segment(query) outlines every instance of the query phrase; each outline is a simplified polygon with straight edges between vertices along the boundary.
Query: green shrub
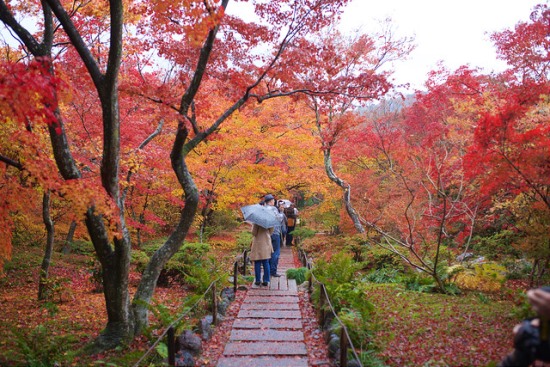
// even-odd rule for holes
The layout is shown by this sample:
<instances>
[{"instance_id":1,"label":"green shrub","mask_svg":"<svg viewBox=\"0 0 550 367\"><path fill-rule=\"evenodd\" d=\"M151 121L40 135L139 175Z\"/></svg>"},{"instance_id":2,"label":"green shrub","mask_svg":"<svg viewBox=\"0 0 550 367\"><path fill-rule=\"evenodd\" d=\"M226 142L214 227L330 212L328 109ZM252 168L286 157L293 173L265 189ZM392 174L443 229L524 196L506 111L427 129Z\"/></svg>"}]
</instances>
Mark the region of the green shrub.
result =
<instances>
[{"instance_id":1,"label":"green shrub","mask_svg":"<svg viewBox=\"0 0 550 367\"><path fill-rule=\"evenodd\" d=\"M213 211L208 219L208 223L204 228L202 233L203 239L207 240L214 235L218 233L226 231L230 231L238 227L239 221L235 219L233 211L225 210L223 211Z\"/></svg>"},{"instance_id":2,"label":"green shrub","mask_svg":"<svg viewBox=\"0 0 550 367\"><path fill-rule=\"evenodd\" d=\"M157 283L160 286L167 286L174 281L184 282L187 283L185 279L186 276L192 277L192 273L200 270L195 270L193 269L203 267L206 255L210 250L210 245L203 243L185 243L171 259L167 263L159 276ZM195 283L195 279L190 279L191 283Z\"/></svg>"},{"instance_id":3,"label":"green shrub","mask_svg":"<svg viewBox=\"0 0 550 367\"><path fill-rule=\"evenodd\" d=\"M249 231L242 231L238 233L236 240L238 252L241 253L245 250L249 250L250 249L253 237L251 232Z\"/></svg>"},{"instance_id":4,"label":"green shrub","mask_svg":"<svg viewBox=\"0 0 550 367\"><path fill-rule=\"evenodd\" d=\"M367 246L369 247L364 247L362 256L364 265L364 268L369 269L378 270L376 269L390 268L394 269L403 270L404 266L403 260L396 254L390 251L379 246Z\"/></svg>"},{"instance_id":5,"label":"green shrub","mask_svg":"<svg viewBox=\"0 0 550 367\"><path fill-rule=\"evenodd\" d=\"M22 330L14 328L11 329L23 358L26 360L28 367L44 367L57 366L64 357L64 353L74 348L74 343L77 343L77 338L71 334L65 335L54 335L50 327L43 325L39 325L27 334Z\"/></svg>"},{"instance_id":6,"label":"green shrub","mask_svg":"<svg viewBox=\"0 0 550 367\"><path fill-rule=\"evenodd\" d=\"M377 283L381 284L386 283L400 283L402 275L398 269L392 268L384 267L379 269L374 270L367 274L364 278L367 281L373 283Z\"/></svg>"},{"instance_id":7,"label":"green shrub","mask_svg":"<svg viewBox=\"0 0 550 367\"><path fill-rule=\"evenodd\" d=\"M144 271L150 259L146 252L141 250L132 250L131 257L131 262L136 266L136 270L141 273Z\"/></svg>"},{"instance_id":8,"label":"green shrub","mask_svg":"<svg viewBox=\"0 0 550 367\"><path fill-rule=\"evenodd\" d=\"M308 238L311 238L315 236L316 232L316 231L307 227L303 226L300 226L296 227L292 233L292 235L298 240L297 244L298 243Z\"/></svg>"},{"instance_id":9,"label":"green shrub","mask_svg":"<svg viewBox=\"0 0 550 367\"><path fill-rule=\"evenodd\" d=\"M95 250L91 241L77 240L76 240L70 243L71 250L71 253L78 254L82 254L91 256L95 256Z\"/></svg>"},{"instance_id":10,"label":"green shrub","mask_svg":"<svg viewBox=\"0 0 550 367\"><path fill-rule=\"evenodd\" d=\"M506 268L507 274L507 279L528 279L532 271L532 263L524 259L517 259L507 258L502 260L502 265Z\"/></svg>"},{"instance_id":11,"label":"green shrub","mask_svg":"<svg viewBox=\"0 0 550 367\"><path fill-rule=\"evenodd\" d=\"M434 278L423 274L415 273L416 274L405 275L403 278L403 282L406 288L406 289L414 291L429 293L434 292L438 287Z\"/></svg>"},{"instance_id":12,"label":"green shrub","mask_svg":"<svg viewBox=\"0 0 550 367\"><path fill-rule=\"evenodd\" d=\"M472 240L472 250L490 260L499 260L505 257L513 257L518 258L521 256L521 252L513 247L513 243L516 242L518 234L515 233L509 230L504 230L491 235L483 237L475 236Z\"/></svg>"},{"instance_id":13,"label":"green shrub","mask_svg":"<svg viewBox=\"0 0 550 367\"><path fill-rule=\"evenodd\" d=\"M315 266L313 272L318 279L322 282L329 281L332 283L342 284L350 282L356 278L356 274L360 268L360 264L356 263L350 255L344 252L340 252L332 256L329 262L323 259L319 259Z\"/></svg>"},{"instance_id":14,"label":"green shrub","mask_svg":"<svg viewBox=\"0 0 550 367\"><path fill-rule=\"evenodd\" d=\"M198 294L204 293L208 288L212 282L219 279L223 279L223 275L227 272L222 267L218 265L213 257L209 257L201 262L201 265L193 266L188 268L185 274L184 281L192 290Z\"/></svg>"},{"instance_id":15,"label":"green shrub","mask_svg":"<svg viewBox=\"0 0 550 367\"><path fill-rule=\"evenodd\" d=\"M287 270L286 273L287 278L296 280L296 283L299 285L305 282L308 269L304 267L300 267L302 268L292 268Z\"/></svg>"},{"instance_id":16,"label":"green shrub","mask_svg":"<svg viewBox=\"0 0 550 367\"><path fill-rule=\"evenodd\" d=\"M343 250L352 254L355 261L357 262L361 262L365 260L364 257L365 249L369 248L367 240L363 234L359 234L354 236L344 237L344 242L345 244Z\"/></svg>"},{"instance_id":17,"label":"green shrub","mask_svg":"<svg viewBox=\"0 0 550 367\"><path fill-rule=\"evenodd\" d=\"M350 338L355 348L362 349L371 337L371 333L368 328L368 320L363 317L363 315L355 310L347 308L344 308L339 311L338 317L347 330ZM333 319L331 329L340 335L341 326L336 319Z\"/></svg>"},{"instance_id":18,"label":"green shrub","mask_svg":"<svg viewBox=\"0 0 550 367\"><path fill-rule=\"evenodd\" d=\"M366 291L365 284L357 281L357 272L361 265L356 263L348 253L340 252L332 257L329 262L322 260L315 264L315 268L311 271L319 281L325 285L327 293L337 314L343 308L353 309L358 312L365 318L370 314L374 307L371 303L366 300L365 295ZM320 287L315 287L312 297L318 303L321 296Z\"/></svg>"}]
</instances>

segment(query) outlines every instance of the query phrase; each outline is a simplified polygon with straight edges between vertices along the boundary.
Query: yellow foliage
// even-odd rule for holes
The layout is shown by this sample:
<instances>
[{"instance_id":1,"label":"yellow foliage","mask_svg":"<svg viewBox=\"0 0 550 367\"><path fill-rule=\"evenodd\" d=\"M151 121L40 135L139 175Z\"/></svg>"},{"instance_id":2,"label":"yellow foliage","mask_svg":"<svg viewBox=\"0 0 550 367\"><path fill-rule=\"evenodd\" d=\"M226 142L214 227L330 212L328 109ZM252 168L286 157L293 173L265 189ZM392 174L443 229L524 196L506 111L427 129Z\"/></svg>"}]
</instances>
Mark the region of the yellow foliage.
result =
<instances>
[{"instance_id":1,"label":"yellow foliage","mask_svg":"<svg viewBox=\"0 0 550 367\"><path fill-rule=\"evenodd\" d=\"M458 286L462 289L475 290L488 292L492 292L500 290L506 279L506 268L501 265L493 263L485 263L481 264L476 264L473 269L457 266L448 269L455 273L453 280L457 286Z\"/></svg>"}]
</instances>

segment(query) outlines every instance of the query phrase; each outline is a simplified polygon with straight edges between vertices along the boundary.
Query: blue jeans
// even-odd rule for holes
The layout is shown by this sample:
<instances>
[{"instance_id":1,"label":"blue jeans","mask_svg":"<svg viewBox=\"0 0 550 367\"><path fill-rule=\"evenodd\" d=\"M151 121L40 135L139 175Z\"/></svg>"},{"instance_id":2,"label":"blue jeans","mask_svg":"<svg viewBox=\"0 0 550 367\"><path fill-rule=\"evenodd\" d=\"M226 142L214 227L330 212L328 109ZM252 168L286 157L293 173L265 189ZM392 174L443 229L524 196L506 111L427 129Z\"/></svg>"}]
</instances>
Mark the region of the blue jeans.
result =
<instances>
[{"instance_id":1,"label":"blue jeans","mask_svg":"<svg viewBox=\"0 0 550 367\"><path fill-rule=\"evenodd\" d=\"M263 266L264 273L263 276L263 282L267 282L266 283L270 282L270 259L266 259L262 260L258 260L254 261L255 279L256 284L261 282L261 267Z\"/></svg>"},{"instance_id":2,"label":"blue jeans","mask_svg":"<svg viewBox=\"0 0 550 367\"><path fill-rule=\"evenodd\" d=\"M277 270L280 254L281 239L281 235L278 233L276 234L272 234L271 236L272 244L274 252L272 254L270 261L270 273L272 276L276 274L277 274Z\"/></svg>"}]
</instances>

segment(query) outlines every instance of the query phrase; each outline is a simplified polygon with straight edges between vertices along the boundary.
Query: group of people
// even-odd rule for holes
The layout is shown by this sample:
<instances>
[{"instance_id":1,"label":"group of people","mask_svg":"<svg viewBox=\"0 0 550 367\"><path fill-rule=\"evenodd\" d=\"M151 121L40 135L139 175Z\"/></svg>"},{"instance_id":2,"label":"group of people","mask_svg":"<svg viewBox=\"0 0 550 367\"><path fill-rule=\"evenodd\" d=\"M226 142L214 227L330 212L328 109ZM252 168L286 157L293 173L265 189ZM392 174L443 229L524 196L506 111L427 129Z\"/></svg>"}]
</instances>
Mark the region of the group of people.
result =
<instances>
[{"instance_id":1,"label":"group of people","mask_svg":"<svg viewBox=\"0 0 550 367\"><path fill-rule=\"evenodd\" d=\"M255 286L268 286L272 277L280 277L277 271L281 247L281 243L291 247L293 239L292 232L295 228L298 211L292 202L287 209L283 200L276 201L275 197L271 194L267 194L263 198L260 204L268 207L273 213L277 219L278 224L271 228L265 228L253 223L252 232L253 238L250 256L250 260L254 261L255 281ZM261 271L263 267L263 278Z\"/></svg>"}]
</instances>

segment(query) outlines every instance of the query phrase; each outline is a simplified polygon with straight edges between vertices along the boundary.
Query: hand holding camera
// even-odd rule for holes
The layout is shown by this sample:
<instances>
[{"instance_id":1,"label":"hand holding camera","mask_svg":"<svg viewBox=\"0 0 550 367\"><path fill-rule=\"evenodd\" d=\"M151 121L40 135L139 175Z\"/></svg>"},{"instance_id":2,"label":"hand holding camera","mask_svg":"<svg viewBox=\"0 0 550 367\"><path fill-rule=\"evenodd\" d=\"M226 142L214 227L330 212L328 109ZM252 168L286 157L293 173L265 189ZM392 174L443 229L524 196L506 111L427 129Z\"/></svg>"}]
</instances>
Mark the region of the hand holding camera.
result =
<instances>
[{"instance_id":1,"label":"hand holding camera","mask_svg":"<svg viewBox=\"0 0 550 367\"><path fill-rule=\"evenodd\" d=\"M514 351L503 359L499 366L501 367L518 366L530 366L535 360L550 361L549 327L550 305L550 287L543 287L541 288L528 291L528 298L534 309L537 312L538 318L530 320L525 320L519 325L514 328L515 335L514 338Z\"/></svg>"}]
</instances>

